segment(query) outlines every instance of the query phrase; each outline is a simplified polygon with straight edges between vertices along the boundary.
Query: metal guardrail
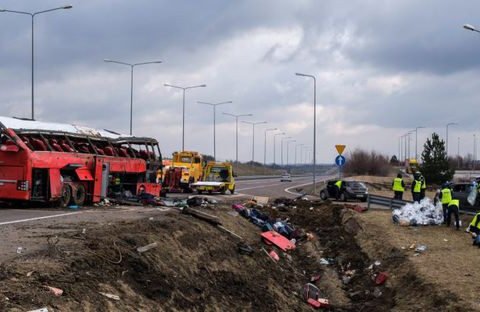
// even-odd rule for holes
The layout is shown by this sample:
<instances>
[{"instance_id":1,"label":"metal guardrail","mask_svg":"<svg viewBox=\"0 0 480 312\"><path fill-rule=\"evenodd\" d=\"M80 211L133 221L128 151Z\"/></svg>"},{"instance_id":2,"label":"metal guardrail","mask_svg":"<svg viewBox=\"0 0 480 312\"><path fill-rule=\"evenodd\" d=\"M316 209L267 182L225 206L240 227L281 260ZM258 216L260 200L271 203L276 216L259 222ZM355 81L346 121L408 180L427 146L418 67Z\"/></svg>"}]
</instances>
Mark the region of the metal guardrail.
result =
<instances>
[{"instance_id":1,"label":"metal guardrail","mask_svg":"<svg viewBox=\"0 0 480 312\"><path fill-rule=\"evenodd\" d=\"M369 194L368 199L368 204L367 208L370 209L371 204L387 207L391 210L394 209L399 209L409 203L413 203L413 201L403 200L399 200L387 197L376 195ZM475 212L470 210L461 209L458 211L462 214L471 215L475 215L476 213Z\"/></svg>"},{"instance_id":2,"label":"metal guardrail","mask_svg":"<svg viewBox=\"0 0 480 312\"><path fill-rule=\"evenodd\" d=\"M387 207L390 209L398 209L404 206L409 203L413 203L412 201L402 200L393 199L393 198L376 195L369 194L368 199L368 204L367 208L370 209L371 204Z\"/></svg>"}]
</instances>

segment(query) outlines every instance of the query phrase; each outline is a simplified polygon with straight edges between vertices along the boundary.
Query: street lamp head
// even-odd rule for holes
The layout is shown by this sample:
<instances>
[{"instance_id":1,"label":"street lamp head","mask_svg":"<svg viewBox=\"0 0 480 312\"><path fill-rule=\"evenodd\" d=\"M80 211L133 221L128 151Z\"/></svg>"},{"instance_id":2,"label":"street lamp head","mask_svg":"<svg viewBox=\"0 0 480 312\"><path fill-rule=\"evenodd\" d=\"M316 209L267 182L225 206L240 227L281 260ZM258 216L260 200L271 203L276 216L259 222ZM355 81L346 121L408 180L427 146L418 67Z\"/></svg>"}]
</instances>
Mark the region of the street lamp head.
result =
<instances>
[{"instance_id":1,"label":"street lamp head","mask_svg":"<svg viewBox=\"0 0 480 312\"><path fill-rule=\"evenodd\" d=\"M206 87L208 85L205 84L201 84L203 85L199 85L198 87Z\"/></svg>"},{"instance_id":2,"label":"street lamp head","mask_svg":"<svg viewBox=\"0 0 480 312\"><path fill-rule=\"evenodd\" d=\"M473 25L469 24L465 24L464 23L463 28L471 31L476 31L476 29Z\"/></svg>"},{"instance_id":3,"label":"street lamp head","mask_svg":"<svg viewBox=\"0 0 480 312\"><path fill-rule=\"evenodd\" d=\"M70 9L74 7L71 5L67 5L62 7L64 9Z\"/></svg>"},{"instance_id":4,"label":"street lamp head","mask_svg":"<svg viewBox=\"0 0 480 312\"><path fill-rule=\"evenodd\" d=\"M299 73L295 73L295 75L300 76L305 76L305 74Z\"/></svg>"},{"instance_id":5,"label":"street lamp head","mask_svg":"<svg viewBox=\"0 0 480 312\"><path fill-rule=\"evenodd\" d=\"M2 8L0 8L0 12L5 12L6 10Z\"/></svg>"},{"instance_id":6,"label":"street lamp head","mask_svg":"<svg viewBox=\"0 0 480 312\"><path fill-rule=\"evenodd\" d=\"M112 62L112 60L110 59L104 59L104 62Z\"/></svg>"}]
</instances>

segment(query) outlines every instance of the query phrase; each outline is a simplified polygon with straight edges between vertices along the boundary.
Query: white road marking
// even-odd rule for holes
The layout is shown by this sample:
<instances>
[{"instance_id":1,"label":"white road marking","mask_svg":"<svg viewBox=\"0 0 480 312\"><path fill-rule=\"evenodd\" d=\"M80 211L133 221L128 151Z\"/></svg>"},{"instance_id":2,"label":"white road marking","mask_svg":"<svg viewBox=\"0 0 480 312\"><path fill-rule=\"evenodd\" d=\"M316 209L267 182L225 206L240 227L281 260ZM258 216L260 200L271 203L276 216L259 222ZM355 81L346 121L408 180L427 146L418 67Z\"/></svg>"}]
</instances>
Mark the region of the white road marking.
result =
<instances>
[{"instance_id":1,"label":"white road marking","mask_svg":"<svg viewBox=\"0 0 480 312\"><path fill-rule=\"evenodd\" d=\"M78 214L80 214L83 212L72 212L70 213L66 213L53 215L40 217L30 218L26 219L16 220L4 222L0 222L0 225L6 225L10 224L21 223L26 222L39 220L51 218L61 217L66 216Z\"/></svg>"},{"instance_id":2,"label":"white road marking","mask_svg":"<svg viewBox=\"0 0 480 312\"><path fill-rule=\"evenodd\" d=\"M269 187L281 185L285 184L285 182L281 182L283 183L275 184L271 184L262 186L258 186L245 188L238 189L238 191L241 191L253 189L257 189Z\"/></svg>"}]
</instances>

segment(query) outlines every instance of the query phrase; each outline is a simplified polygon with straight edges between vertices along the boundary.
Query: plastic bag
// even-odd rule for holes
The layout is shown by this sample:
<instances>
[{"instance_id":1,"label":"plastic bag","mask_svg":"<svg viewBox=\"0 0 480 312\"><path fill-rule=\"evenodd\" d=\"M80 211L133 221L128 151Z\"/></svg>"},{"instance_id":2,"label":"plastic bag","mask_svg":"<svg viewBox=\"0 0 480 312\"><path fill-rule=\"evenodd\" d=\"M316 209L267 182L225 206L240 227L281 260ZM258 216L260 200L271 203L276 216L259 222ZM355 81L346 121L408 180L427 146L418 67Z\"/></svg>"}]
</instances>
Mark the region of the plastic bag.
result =
<instances>
[{"instance_id":1,"label":"plastic bag","mask_svg":"<svg viewBox=\"0 0 480 312\"><path fill-rule=\"evenodd\" d=\"M425 198L420 203L416 202L411 204L407 204L401 208L393 210L392 215L392 219L395 223L413 225L411 226L422 225L437 225L443 223L443 214L442 205L438 202L435 206L429 198Z\"/></svg>"},{"instance_id":2,"label":"plastic bag","mask_svg":"<svg viewBox=\"0 0 480 312\"><path fill-rule=\"evenodd\" d=\"M467 198L468 203L473 207L476 201L477 193L477 188L475 184L474 186L469 194Z\"/></svg>"}]
</instances>

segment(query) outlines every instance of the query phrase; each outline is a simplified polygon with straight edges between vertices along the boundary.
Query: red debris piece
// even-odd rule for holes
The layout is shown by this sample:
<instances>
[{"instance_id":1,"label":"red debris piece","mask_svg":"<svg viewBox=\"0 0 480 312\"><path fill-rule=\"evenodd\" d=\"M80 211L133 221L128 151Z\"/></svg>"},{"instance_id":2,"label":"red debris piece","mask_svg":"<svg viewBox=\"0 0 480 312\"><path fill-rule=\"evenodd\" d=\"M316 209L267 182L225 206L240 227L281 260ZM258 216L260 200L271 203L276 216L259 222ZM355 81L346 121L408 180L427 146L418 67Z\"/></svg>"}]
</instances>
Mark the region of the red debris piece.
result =
<instances>
[{"instance_id":1,"label":"red debris piece","mask_svg":"<svg viewBox=\"0 0 480 312\"><path fill-rule=\"evenodd\" d=\"M289 240L280 234L275 231L267 231L269 232L264 232L260 235L264 238L263 239L268 241L272 243L284 251L295 249L295 244L294 244Z\"/></svg>"},{"instance_id":2,"label":"red debris piece","mask_svg":"<svg viewBox=\"0 0 480 312\"><path fill-rule=\"evenodd\" d=\"M310 299L307 299L307 303L311 305L311 306L315 308L319 308L321 307L321 303L316 300L312 298L308 298Z\"/></svg>"},{"instance_id":3,"label":"red debris piece","mask_svg":"<svg viewBox=\"0 0 480 312\"><path fill-rule=\"evenodd\" d=\"M278 261L280 260L280 258L278 254L273 250L271 251L270 251L269 255L273 260Z\"/></svg>"},{"instance_id":4,"label":"red debris piece","mask_svg":"<svg viewBox=\"0 0 480 312\"><path fill-rule=\"evenodd\" d=\"M381 272L376 276L375 280L375 284L378 285L383 285L386 281L388 277L388 273L386 272Z\"/></svg>"},{"instance_id":5,"label":"red debris piece","mask_svg":"<svg viewBox=\"0 0 480 312\"><path fill-rule=\"evenodd\" d=\"M361 212L366 212L368 209L365 207L363 207L357 204L353 205L354 204L344 204L344 207L350 209L351 209L358 212L363 213Z\"/></svg>"}]
</instances>

